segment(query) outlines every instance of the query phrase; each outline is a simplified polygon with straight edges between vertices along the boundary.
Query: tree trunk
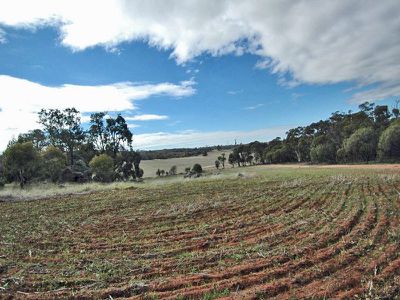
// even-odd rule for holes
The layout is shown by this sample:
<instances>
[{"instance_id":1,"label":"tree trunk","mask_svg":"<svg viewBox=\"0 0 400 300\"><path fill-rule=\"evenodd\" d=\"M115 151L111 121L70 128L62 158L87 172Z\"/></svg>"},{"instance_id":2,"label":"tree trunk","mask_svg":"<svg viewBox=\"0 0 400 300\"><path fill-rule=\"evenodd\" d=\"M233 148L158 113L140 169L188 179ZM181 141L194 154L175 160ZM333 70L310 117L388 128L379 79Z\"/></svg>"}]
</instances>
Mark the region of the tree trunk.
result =
<instances>
[{"instance_id":1,"label":"tree trunk","mask_svg":"<svg viewBox=\"0 0 400 300\"><path fill-rule=\"evenodd\" d=\"M73 147L70 147L69 151L70 155L70 165L73 166L74 162L73 151Z\"/></svg>"},{"instance_id":2,"label":"tree trunk","mask_svg":"<svg viewBox=\"0 0 400 300\"><path fill-rule=\"evenodd\" d=\"M298 162L300 163L301 161L301 155L300 151L296 150L295 149L295 153L297 157Z\"/></svg>"},{"instance_id":3,"label":"tree trunk","mask_svg":"<svg viewBox=\"0 0 400 300\"><path fill-rule=\"evenodd\" d=\"M20 188L23 189L24 187L25 182L25 178L24 178L22 170L19 170L18 175L20 183Z\"/></svg>"}]
</instances>

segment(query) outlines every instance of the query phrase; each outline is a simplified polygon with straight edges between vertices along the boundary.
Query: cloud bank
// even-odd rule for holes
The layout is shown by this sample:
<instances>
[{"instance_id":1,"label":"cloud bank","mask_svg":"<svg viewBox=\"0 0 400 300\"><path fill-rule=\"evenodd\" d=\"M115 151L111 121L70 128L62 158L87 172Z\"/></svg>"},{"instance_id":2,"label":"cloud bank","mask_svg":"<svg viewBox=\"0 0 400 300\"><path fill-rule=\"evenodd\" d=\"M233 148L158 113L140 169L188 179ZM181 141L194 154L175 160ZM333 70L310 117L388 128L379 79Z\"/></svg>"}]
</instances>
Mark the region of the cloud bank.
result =
<instances>
[{"instance_id":1,"label":"cloud bank","mask_svg":"<svg viewBox=\"0 0 400 300\"><path fill-rule=\"evenodd\" d=\"M133 0L87 0L83 1L75 0L2 0L0 4L0 23L7 26L35 28L43 26L57 26L60 30L60 40L62 44L76 51L99 45L112 50L124 41L145 40L152 46L172 50L171 56L179 63L184 63L203 53L214 55L252 53L261 57L257 67L266 68L282 76L281 84L292 86L303 83L318 84L353 82L360 87L375 86L357 94L351 99L356 102L380 99L400 95L400 2L396 0L367 0L363 1L353 0L324 1L314 0L293 1L289 0L251 0L247 1L235 0L190 0L186 1L170 0L137 1Z\"/></svg>"}]
</instances>

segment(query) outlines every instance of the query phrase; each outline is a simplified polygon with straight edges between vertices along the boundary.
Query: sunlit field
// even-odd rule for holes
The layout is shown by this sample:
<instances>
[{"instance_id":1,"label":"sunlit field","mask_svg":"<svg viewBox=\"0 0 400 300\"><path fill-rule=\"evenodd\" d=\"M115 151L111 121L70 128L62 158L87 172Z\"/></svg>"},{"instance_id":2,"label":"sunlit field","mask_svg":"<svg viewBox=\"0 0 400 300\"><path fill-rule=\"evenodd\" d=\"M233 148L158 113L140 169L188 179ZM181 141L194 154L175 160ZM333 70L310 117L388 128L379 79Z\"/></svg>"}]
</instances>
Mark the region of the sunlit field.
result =
<instances>
[{"instance_id":1,"label":"sunlit field","mask_svg":"<svg viewBox=\"0 0 400 300\"><path fill-rule=\"evenodd\" d=\"M169 171L171 167L175 165L178 173L183 173L187 167L192 167L196 163L200 164L204 169L209 170L215 168L215 162L219 156L223 153L225 153L227 159L231 152L230 150L222 151L214 150L209 152L207 156L201 156L203 155L188 157L178 158L162 159L146 160L142 160L140 166L144 171L144 177L155 177L157 169L162 169L166 171ZM226 160L226 164L228 167L228 163Z\"/></svg>"}]
</instances>

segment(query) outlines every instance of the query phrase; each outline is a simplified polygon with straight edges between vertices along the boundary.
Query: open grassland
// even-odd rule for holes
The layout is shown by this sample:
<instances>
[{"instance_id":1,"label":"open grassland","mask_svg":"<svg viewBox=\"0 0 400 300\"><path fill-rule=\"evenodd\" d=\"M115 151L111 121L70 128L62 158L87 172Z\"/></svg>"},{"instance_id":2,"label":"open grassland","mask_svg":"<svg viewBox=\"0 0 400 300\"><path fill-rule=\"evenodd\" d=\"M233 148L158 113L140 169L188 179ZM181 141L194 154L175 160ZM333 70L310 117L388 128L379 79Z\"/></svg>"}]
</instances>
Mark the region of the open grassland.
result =
<instances>
[{"instance_id":1,"label":"open grassland","mask_svg":"<svg viewBox=\"0 0 400 300\"><path fill-rule=\"evenodd\" d=\"M395 299L400 293L400 174L397 168L374 167L369 169L357 166L352 168L281 167L277 168L259 167L232 169L219 178L145 184L82 195L70 195L42 200L0 203L0 298L56 299L63 298L86 299L126 298L135 299L248 299L344 298ZM244 176L235 176L240 169Z\"/></svg>"},{"instance_id":2,"label":"open grassland","mask_svg":"<svg viewBox=\"0 0 400 300\"><path fill-rule=\"evenodd\" d=\"M180 173L184 172L185 168L190 167L197 163L201 165L205 169L211 169L215 168L215 162L219 156L223 153L225 153L226 159L226 165L228 165L228 157L232 150L217 151L219 150L212 150L214 151L209 151L207 156L203 156L203 155L187 157L177 158L162 159L146 160L141 160L140 166L144 171L144 177L155 177L157 169L162 169L168 172L173 165L177 166L177 172Z\"/></svg>"}]
</instances>

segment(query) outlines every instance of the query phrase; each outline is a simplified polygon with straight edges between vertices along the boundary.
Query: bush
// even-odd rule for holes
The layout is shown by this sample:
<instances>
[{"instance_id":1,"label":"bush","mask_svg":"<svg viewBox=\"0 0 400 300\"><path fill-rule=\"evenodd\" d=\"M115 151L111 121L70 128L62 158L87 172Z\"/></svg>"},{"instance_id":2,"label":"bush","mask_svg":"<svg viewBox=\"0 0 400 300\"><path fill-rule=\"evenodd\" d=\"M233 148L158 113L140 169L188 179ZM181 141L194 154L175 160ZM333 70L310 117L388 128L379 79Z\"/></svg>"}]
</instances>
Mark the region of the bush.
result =
<instances>
[{"instance_id":1,"label":"bush","mask_svg":"<svg viewBox=\"0 0 400 300\"><path fill-rule=\"evenodd\" d=\"M30 180L36 175L39 165L39 156L36 150L31 142L24 143L17 143L9 145L7 149L5 150L3 155L4 171L5 175L20 183L21 188Z\"/></svg>"},{"instance_id":2,"label":"bush","mask_svg":"<svg viewBox=\"0 0 400 300\"><path fill-rule=\"evenodd\" d=\"M141 168L135 168L135 175L137 180L141 179L142 178L144 174L144 170Z\"/></svg>"},{"instance_id":3,"label":"bush","mask_svg":"<svg viewBox=\"0 0 400 300\"><path fill-rule=\"evenodd\" d=\"M49 146L42 154L42 158L41 175L42 178L52 180L50 181L56 182L60 180L61 173L62 173L66 166L66 157L61 150L53 146Z\"/></svg>"},{"instance_id":4,"label":"bush","mask_svg":"<svg viewBox=\"0 0 400 300\"><path fill-rule=\"evenodd\" d=\"M400 160L400 123L395 123L384 130L379 139L378 150L379 160Z\"/></svg>"},{"instance_id":5,"label":"bush","mask_svg":"<svg viewBox=\"0 0 400 300\"><path fill-rule=\"evenodd\" d=\"M323 144L317 145L311 148L310 152L311 160L314 163L335 163L336 161L336 150L334 145L330 143L325 143L327 144Z\"/></svg>"},{"instance_id":6,"label":"bush","mask_svg":"<svg viewBox=\"0 0 400 300\"><path fill-rule=\"evenodd\" d=\"M73 167L72 165L72 170L75 172L86 173L91 170L90 169L89 166L86 164L84 160L80 159L79 159L75 161Z\"/></svg>"},{"instance_id":7,"label":"bush","mask_svg":"<svg viewBox=\"0 0 400 300\"><path fill-rule=\"evenodd\" d=\"M201 174L203 171L202 166L199 164L194 164L193 168L192 166L192 170L194 173Z\"/></svg>"},{"instance_id":8,"label":"bush","mask_svg":"<svg viewBox=\"0 0 400 300\"><path fill-rule=\"evenodd\" d=\"M6 181L4 177L0 177L0 189L4 188Z\"/></svg>"},{"instance_id":9,"label":"bush","mask_svg":"<svg viewBox=\"0 0 400 300\"><path fill-rule=\"evenodd\" d=\"M124 180L138 180L143 177L144 173L142 169L140 168L141 156L139 152L131 151L121 151L116 157L115 164L116 168L115 171L120 178Z\"/></svg>"},{"instance_id":10,"label":"bush","mask_svg":"<svg viewBox=\"0 0 400 300\"><path fill-rule=\"evenodd\" d=\"M216 159L215 164L216 169L219 169L220 165L220 161L218 159L217 161Z\"/></svg>"},{"instance_id":11,"label":"bush","mask_svg":"<svg viewBox=\"0 0 400 300\"><path fill-rule=\"evenodd\" d=\"M264 155L265 160L269 163L282 163L287 162L296 161L295 153L286 145L278 145L280 146L276 146L270 150L266 151Z\"/></svg>"},{"instance_id":12,"label":"bush","mask_svg":"<svg viewBox=\"0 0 400 300\"><path fill-rule=\"evenodd\" d=\"M343 151L338 151L338 157L345 160L353 162L367 162L375 159L376 155L377 145L377 136L373 128L361 128L356 131L347 139L343 143Z\"/></svg>"},{"instance_id":13,"label":"bush","mask_svg":"<svg viewBox=\"0 0 400 300\"><path fill-rule=\"evenodd\" d=\"M94 176L93 179L97 181L104 182L110 182L113 180L114 170L114 164L113 159L109 156L105 154L100 154L102 155L96 156L90 161L89 165L92 170Z\"/></svg>"},{"instance_id":14,"label":"bush","mask_svg":"<svg viewBox=\"0 0 400 300\"><path fill-rule=\"evenodd\" d=\"M177 166L175 165L171 167L169 173L171 175L176 175L177 173Z\"/></svg>"}]
</instances>

